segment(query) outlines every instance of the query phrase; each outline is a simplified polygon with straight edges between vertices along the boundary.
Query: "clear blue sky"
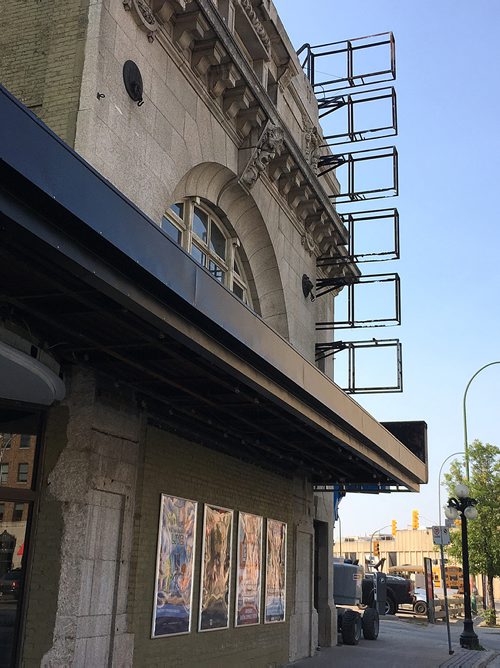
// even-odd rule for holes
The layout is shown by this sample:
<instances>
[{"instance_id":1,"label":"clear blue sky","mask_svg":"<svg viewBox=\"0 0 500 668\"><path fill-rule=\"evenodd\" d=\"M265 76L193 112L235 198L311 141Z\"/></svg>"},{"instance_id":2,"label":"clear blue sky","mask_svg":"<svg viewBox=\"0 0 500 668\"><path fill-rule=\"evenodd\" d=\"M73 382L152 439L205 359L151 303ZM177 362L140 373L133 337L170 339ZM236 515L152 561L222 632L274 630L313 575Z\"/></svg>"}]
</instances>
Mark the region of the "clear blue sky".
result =
<instances>
[{"instance_id":1,"label":"clear blue sky","mask_svg":"<svg viewBox=\"0 0 500 668\"><path fill-rule=\"evenodd\" d=\"M402 281L402 327L360 331L360 338L400 338L403 343L404 393L354 396L380 421L423 419L428 423L429 481L419 494L398 494L374 496L350 495L340 505L343 535L369 533L396 518L401 529L411 525L411 509L419 509L422 526L438 522L438 469L447 455L463 449L462 397L469 378L484 364L500 359L499 313L500 271L500 7L498 0L419 0L354 0L339 2L332 0L273 0L295 48L306 42L314 45L389 31L395 33L396 43L399 136L394 139L399 151L400 197L374 201L364 208L398 206L401 228L401 261L379 265L382 271L398 271ZM500 445L500 364L484 370L471 384L467 402L469 442L475 438Z\"/></svg>"}]
</instances>

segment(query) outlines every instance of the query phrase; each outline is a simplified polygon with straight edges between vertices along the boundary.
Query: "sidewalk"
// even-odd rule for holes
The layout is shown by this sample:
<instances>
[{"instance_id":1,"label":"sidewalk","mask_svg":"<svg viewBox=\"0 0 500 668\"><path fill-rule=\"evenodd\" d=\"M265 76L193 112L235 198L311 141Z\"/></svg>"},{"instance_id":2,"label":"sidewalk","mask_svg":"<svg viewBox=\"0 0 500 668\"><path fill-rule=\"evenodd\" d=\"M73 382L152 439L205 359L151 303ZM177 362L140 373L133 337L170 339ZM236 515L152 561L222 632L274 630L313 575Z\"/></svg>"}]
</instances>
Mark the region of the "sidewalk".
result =
<instances>
[{"instance_id":1,"label":"sidewalk","mask_svg":"<svg viewBox=\"0 0 500 668\"><path fill-rule=\"evenodd\" d=\"M465 650L459 646L459 637L463 628L462 622L453 622L450 627L453 655L449 654L446 625L429 625L425 621L411 617L388 617L381 617L379 638L375 641L361 640L358 646L339 645L335 647L319 649L317 656L295 662L289 667L298 668L354 668L368 666L375 668L500 668L500 629L491 629L482 626L475 629L479 637L480 642L486 651Z\"/></svg>"}]
</instances>

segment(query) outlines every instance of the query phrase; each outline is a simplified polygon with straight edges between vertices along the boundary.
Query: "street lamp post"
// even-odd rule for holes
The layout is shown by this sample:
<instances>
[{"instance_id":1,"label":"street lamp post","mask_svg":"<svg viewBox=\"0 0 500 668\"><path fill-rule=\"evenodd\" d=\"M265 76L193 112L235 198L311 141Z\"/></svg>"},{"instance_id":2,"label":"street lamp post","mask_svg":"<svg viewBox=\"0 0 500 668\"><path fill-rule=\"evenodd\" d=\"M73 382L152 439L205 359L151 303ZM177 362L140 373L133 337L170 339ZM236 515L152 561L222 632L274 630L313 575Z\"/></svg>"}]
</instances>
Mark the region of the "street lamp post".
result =
<instances>
[{"instance_id":1,"label":"street lamp post","mask_svg":"<svg viewBox=\"0 0 500 668\"><path fill-rule=\"evenodd\" d=\"M469 474L469 459L468 444L467 425L466 404L466 400L468 389L475 377L485 369L493 365L500 364L500 360L489 363L483 366L475 372L469 381L465 389L463 400L463 415L464 437L465 463L466 473L466 477L468 481L470 477Z\"/></svg>"},{"instance_id":2,"label":"street lamp post","mask_svg":"<svg viewBox=\"0 0 500 668\"><path fill-rule=\"evenodd\" d=\"M478 637L474 631L473 626L471 605L470 584L469 557L468 544L467 521L477 518L476 500L469 497L469 488L463 484L458 484L455 488L456 497L451 497L448 501L448 505L445 510L446 516L450 519L456 519L461 515L462 549L463 583L464 587L464 626L463 631L460 637L460 646L467 649L480 649Z\"/></svg>"},{"instance_id":3,"label":"street lamp post","mask_svg":"<svg viewBox=\"0 0 500 668\"><path fill-rule=\"evenodd\" d=\"M371 534L370 541L370 559L372 559L373 555L372 549L373 539L375 535L375 534L379 533L383 530L387 528L392 525L386 525L376 530Z\"/></svg>"}]
</instances>

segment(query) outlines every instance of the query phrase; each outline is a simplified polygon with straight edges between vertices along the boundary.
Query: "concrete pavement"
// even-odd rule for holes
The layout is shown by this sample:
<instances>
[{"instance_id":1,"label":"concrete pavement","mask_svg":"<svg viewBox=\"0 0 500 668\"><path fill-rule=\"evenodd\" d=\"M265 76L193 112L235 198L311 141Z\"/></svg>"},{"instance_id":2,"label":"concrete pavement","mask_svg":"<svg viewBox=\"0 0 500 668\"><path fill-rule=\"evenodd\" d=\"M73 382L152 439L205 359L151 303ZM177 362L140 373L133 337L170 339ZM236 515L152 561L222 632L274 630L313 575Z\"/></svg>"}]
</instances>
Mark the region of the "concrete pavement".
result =
<instances>
[{"instance_id":1,"label":"concrete pavement","mask_svg":"<svg viewBox=\"0 0 500 668\"><path fill-rule=\"evenodd\" d=\"M459 638L464 624L460 621L451 622L451 634L453 655L449 654L446 628L444 624L430 625L425 621L408 615L397 617L391 616L381 617L379 638L375 641L361 640L358 646L341 645L330 648L322 648L315 657L301 660L289 665L295 668L355 668L359 667L380 668L479 668L500 668L500 629L476 628L480 642L486 651L465 650L459 647Z\"/></svg>"}]
</instances>

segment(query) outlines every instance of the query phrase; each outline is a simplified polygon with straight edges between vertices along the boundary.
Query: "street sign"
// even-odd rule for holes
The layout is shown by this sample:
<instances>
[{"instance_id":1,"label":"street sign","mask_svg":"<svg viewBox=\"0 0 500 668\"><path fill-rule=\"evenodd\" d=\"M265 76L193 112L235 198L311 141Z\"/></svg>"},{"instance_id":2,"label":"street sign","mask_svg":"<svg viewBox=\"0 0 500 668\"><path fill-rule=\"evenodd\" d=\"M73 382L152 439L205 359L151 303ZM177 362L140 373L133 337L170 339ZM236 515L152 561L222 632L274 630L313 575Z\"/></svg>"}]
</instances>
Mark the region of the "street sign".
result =
<instances>
[{"instance_id":1,"label":"street sign","mask_svg":"<svg viewBox=\"0 0 500 668\"><path fill-rule=\"evenodd\" d=\"M449 528L445 526L432 526L433 543L436 545L446 545L450 544L450 535Z\"/></svg>"}]
</instances>

